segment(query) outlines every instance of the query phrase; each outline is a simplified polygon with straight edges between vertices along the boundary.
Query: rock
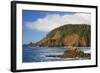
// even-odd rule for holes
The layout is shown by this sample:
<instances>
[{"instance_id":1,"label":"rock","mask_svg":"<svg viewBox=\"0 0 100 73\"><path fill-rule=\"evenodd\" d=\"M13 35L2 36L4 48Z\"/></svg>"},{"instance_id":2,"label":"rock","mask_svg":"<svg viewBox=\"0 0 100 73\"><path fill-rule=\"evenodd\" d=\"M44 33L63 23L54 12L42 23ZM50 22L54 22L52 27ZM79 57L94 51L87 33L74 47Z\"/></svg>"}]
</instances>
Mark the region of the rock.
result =
<instances>
[{"instance_id":1,"label":"rock","mask_svg":"<svg viewBox=\"0 0 100 73\"><path fill-rule=\"evenodd\" d=\"M67 58L76 58L79 57L77 58L84 57L85 58L86 57L90 58L91 54L89 53L84 53L84 52L79 49L81 48L77 48L73 47L71 48L69 48L69 49L65 51L63 55L49 55L46 57L54 57Z\"/></svg>"},{"instance_id":2,"label":"rock","mask_svg":"<svg viewBox=\"0 0 100 73\"><path fill-rule=\"evenodd\" d=\"M72 35L68 35L64 37L63 42L65 46L77 46L75 47L80 46L81 47L86 46L86 42L87 42L85 38L80 36L81 35L75 34L70 34Z\"/></svg>"},{"instance_id":3,"label":"rock","mask_svg":"<svg viewBox=\"0 0 100 73\"><path fill-rule=\"evenodd\" d=\"M66 24L68 25L64 25L54 29L49 32L44 38L37 42L39 45L39 46L46 47L46 46L51 47L62 47L66 46L81 47L90 47L91 39L91 34L90 36L91 32L90 29L90 25L84 24L79 24L81 25L76 24L72 25L73 24Z\"/></svg>"},{"instance_id":4,"label":"rock","mask_svg":"<svg viewBox=\"0 0 100 73\"><path fill-rule=\"evenodd\" d=\"M66 50L62 56L62 58L69 58L82 57L87 56L87 54L85 54L82 50L81 52L80 48L71 48L68 50Z\"/></svg>"}]
</instances>

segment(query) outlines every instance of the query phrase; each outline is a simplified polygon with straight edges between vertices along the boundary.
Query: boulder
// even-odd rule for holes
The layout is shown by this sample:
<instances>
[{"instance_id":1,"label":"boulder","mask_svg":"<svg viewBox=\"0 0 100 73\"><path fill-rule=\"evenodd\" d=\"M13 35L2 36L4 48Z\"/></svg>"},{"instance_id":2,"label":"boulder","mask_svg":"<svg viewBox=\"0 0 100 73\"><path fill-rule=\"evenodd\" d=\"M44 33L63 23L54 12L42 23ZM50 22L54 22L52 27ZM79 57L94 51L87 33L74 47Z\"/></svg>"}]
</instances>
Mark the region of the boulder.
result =
<instances>
[{"instance_id":1,"label":"boulder","mask_svg":"<svg viewBox=\"0 0 100 73\"><path fill-rule=\"evenodd\" d=\"M62 56L62 58L73 58L78 57L82 57L86 54L79 49L81 48L69 48L71 49L66 50Z\"/></svg>"},{"instance_id":2,"label":"boulder","mask_svg":"<svg viewBox=\"0 0 100 73\"><path fill-rule=\"evenodd\" d=\"M73 47L71 48L67 49L69 50L64 51L64 54L62 55L49 55L46 57L54 57L67 58L78 58L83 57L86 58L84 57L90 58L91 54L90 56L90 53L84 53L84 52L79 49L81 48L77 48Z\"/></svg>"}]
</instances>

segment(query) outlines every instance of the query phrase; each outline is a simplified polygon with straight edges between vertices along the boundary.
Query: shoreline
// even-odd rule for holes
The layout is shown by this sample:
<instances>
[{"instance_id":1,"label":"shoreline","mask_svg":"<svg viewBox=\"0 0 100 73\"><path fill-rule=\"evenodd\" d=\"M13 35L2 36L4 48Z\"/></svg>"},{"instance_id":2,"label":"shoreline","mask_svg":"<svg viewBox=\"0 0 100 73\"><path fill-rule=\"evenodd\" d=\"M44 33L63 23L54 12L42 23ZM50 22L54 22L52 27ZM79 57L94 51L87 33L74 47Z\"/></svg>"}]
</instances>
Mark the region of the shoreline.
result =
<instances>
[{"instance_id":1,"label":"shoreline","mask_svg":"<svg viewBox=\"0 0 100 73\"><path fill-rule=\"evenodd\" d=\"M36 47L30 47L30 46L26 46L30 48L63 48L66 49L67 48L67 49L71 47L40 47L40 46L36 46ZM84 49L87 48L90 49L91 47L74 47L74 48L81 48L81 49ZM24 46L24 45L23 45ZM73 47L72 47L73 48Z\"/></svg>"}]
</instances>

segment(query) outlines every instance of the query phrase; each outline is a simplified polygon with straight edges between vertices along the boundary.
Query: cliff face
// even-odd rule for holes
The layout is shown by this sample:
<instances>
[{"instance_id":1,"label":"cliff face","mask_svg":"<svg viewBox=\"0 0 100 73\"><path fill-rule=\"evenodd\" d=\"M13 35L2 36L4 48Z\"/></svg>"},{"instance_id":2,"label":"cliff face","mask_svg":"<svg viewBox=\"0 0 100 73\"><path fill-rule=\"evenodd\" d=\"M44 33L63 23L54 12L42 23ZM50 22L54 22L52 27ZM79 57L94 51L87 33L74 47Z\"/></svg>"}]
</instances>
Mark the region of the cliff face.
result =
<instances>
[{"instance_id":1,"label":"cliff face","mask_svg":"<svg viewBox=\"0 0 100 73\"><path fill-rule=\"evenodd\" d=\"M86 37L81 37L77 34L71 34L73 35L69 35L65 37L63 43L64 41L64 45L69 46L87 46L87 42L85 38Z\"/></svg>"},{"instance_id":2,"label":"cliff face","mask_svg":"<svg viewBox=\"0 0 100 73\"><path fill-rule=\"evenodd\" d=\"M43 39L37 43L39 46L43 46L54 47L58 47L61 46L59 47L68 46L83 47L89 47L90 46L91 36L91 32L90 25L83 24L77 25L79 24L73 24L75 25L68 24L70 25L65 25L57 28L48 33L48 35Z\"/></svg>"}]
</instances>

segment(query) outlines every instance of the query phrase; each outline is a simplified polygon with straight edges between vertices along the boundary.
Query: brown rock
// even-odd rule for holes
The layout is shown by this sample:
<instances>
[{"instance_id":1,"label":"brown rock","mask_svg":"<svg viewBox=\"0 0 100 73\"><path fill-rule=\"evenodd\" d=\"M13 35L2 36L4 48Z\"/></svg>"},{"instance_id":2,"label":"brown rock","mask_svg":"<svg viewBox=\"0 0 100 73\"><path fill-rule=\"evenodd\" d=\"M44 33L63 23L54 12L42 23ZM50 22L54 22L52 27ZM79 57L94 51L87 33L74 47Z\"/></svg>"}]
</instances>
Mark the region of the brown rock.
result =
<instances>
[{"instance_id":1,"label":"brown rock","mask_svg":"<svg viewBox=\"0 0 100 73\"><path fill-rule=\"evenodd\" d=\"M71 48L68 50L66 50L62 56L64 58L72 58L79 57L83 55L84 55L84 51L83 53L79 48Z\"/></svg>"},{"instance_id":2,"label":"brown rock","mask_svg":"<svg viewBox=\"0 0 100 73\"><path fill-rule=\"evenodd\" d=\"M65 37L63 42L65 46L79 46L83 47L86 46L86 41L84 37L81 37L77 34L71 34L73 35L68 35Z\"/></svg>"}]
</instances>

